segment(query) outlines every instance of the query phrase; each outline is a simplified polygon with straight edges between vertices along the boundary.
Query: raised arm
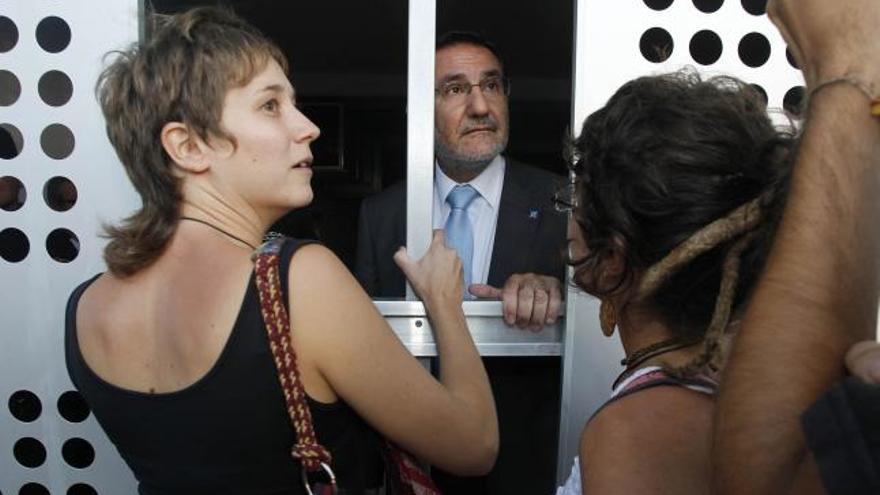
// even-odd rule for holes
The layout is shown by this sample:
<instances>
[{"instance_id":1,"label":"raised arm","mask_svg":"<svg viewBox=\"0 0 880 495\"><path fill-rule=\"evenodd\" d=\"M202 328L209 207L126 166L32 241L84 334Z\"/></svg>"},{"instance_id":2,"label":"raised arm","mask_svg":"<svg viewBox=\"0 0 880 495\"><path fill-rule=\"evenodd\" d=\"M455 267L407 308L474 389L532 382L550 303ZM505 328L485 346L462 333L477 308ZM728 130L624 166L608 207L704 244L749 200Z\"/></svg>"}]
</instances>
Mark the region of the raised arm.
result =
<instances>
[{"instance_id":1,"label":"raised arm","mask_svg":"<svg viewBox=\"0 0 880 495\"><path fill-rule=\"evenodd\" d=\"M456 474L482 474L491 469L498 451L498 427L488 378L468 329L461 307L462 282L461 265L454 251L443 246L442 233L437 232L428 253L419 261L412 261L403 249L394 256L424 302L430 316L440 357L441 371L438 382L410 355L343 264L327 249L316 245L303 247L293 258L290 271L291 323L294 346L299 354L304 383L309 394L320 393L323 386L329 386L327 393L342 398L375 428L396 443L432 464ZM318 376L308 376L307 370L315 370Z\"/></svg>"},{"instance_id":2,"label":"raised arm","mask_svg":"<svg viewBox=\"0 0 880 495\"><path fill-rule=\"evenodd\" d=\"M875 30L880 24L880 4L875 0L771 0L767 9L802 66L809 91L837 78L849 78L865 90L848 81L826 84L810 98L805 130L796 161L791 192L767 267L748 308L724 375L717 411L714 453L715 485L719 494L789 494L796 475L808 459L799 415L843 374L844 355L852 343L871 337L876 327L880 238L880 119L871 116L866 92L880 91L880 38Z\"/></svg>"}]
</instances>

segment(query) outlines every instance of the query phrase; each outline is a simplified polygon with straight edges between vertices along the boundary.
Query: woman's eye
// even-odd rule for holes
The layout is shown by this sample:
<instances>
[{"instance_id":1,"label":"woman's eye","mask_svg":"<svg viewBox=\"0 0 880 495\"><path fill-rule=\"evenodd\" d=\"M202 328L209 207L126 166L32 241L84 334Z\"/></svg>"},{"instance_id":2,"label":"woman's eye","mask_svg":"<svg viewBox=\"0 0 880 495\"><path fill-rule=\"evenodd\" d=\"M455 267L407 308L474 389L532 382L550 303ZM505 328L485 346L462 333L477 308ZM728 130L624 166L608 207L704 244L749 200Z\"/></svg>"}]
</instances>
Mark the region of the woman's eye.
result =
<instances>
[{"instance_id":1,"label":"woman's eye","mask_svg":"<svg viewBox=\"0 0 880 495\"><path fill-rule=\"evenodd\" d=\"M273 99L272 99L263 104L262 108L267 111L274 112L278 110L279 105L277 100Z\"/></svg>"}]
</instances>

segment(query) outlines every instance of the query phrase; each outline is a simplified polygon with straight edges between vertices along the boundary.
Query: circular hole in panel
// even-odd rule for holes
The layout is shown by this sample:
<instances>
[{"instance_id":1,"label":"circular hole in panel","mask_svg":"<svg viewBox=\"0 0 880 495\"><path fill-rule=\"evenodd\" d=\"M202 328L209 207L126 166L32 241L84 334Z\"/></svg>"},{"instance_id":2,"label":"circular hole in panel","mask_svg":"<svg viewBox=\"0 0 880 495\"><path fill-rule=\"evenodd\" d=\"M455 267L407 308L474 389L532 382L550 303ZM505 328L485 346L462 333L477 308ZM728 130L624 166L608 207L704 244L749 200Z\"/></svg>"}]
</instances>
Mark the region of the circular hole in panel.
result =
<instances>
[{"instance_id":1,"label":"circular hole in panel","mask_svg":"<svg viewBox=\"0 0 880 495\"><path fill-rule=\"evenodd\" d=\"M67 263L74 260L77 256L79 252L80 246L79 240L75 234L69 230L62 228L53 230L47 237L46 244L47 252L56 262Z\"/></svg>"},{"instance_id":2,"label":"circular hole in panel","mask_svg":"<svg viewBox=\"0 0 880 495\"><path fill-rule=\"evenodd\" d=\"M38 83L38 92L42 100L47 104L51 106L61 106L65 104L70 100L73 90L73 85L71 80L63 71L51 70L42 75Z\"/></svg>"},{"instance_id":3,"label":"circular hole in panel","mask_svg":"<svg viewBox=\"0 0 880 495\"><path fill-rule=\"evenodd\" d=\"M49 53L57 53L65 49L69 44L71 40L71 31L69 26L63 19L53 16L44 18L37 26L36 33L36 38L39 46Z\"/></svg>"},{"instance_id":4,"label":"circular hole in panel","mask_svg":"<svg viewBox=\"0 0 880 495\"><path fill-rule=\"evenodd\" d=\"M40 484L31 482L26 484L21 487L19 491L19 495L51 495L47 488Z\"/></svg>"},{"instance_id":5,"label":"circular hole in panel","mask_svg":"<svg viewBox=\"0 0 880 495\"><path fill-rule=\"evenodd\" d=\"M662 28L657 27L646 30L641 37L639 45L641 53L646 60L655 63L660 63L665 61L671 56L674 46L673 40L669 32Z\"/></svg>"},{"instance_id":6,"label":"circular hole in panel","mask_svg":"<svg viewBox=\"0 0 880 495\"><path fill-rule=\"evenodd\" d=\"M644 0L644 3L650 8L657 11L665 10L667 8L673 3L673 0Z\"/></svg>"},{"instance_id":7,"label":"circular hole in panel","mask_svg":"<svg viewBox=\"0 0 880 495\"><path fill-rule=\"evenodd\" d=\"M21 465L28 468L35 468L40 466L46 461L46 449L40 441L34 438L26 437L18 440L15 444L13 450L16 461Z\"/></svg>"},{"instance_id":8,"label":"circular hole in panel","mask_svg":"<svg viewBox=\"0 0 880 495\"><path fill-rule=\"evenodd\" d=\"M45 185L43 191L44 198L48 206L53 210L62 212L68 210L74 206L77 200L77 190L73 182L67 178L58 176L50 179Z\"/></svg>"},{"instance_id":9,"label":"circular hole in panel","mask_svg":"<svg viewBox=\"0 0 880 495\"><path fill-rule=\"evenodd\" d=\"M763 103L766 108L768 101L768 96L766 92L763 87L757 84L750 84L751 87L756 93Z\"/></svg>"},{"instance_id":10,"label":"circular hole in panel","mask_svg":"<svg viewBox=\"0 0 880 495\"><path fill-rule=\"evenodd\" d=\"M11 394L8 403L9 409L13 417L23 422L29 423L38 419L42 411L42 407L41 402L37 395L30 391L26 390L20 390Z\"/></svg>"},{"instance_id":11,"label":"circular hole in panel","mask_svg":"<svg viewBox=\"0 0 880 495\"><path fill-rule=\"evenodd\" d=\"M742 5L744 10L750 14L757 16L763 15L766 11L767 0L742 0Z\"/></svg>"},{"instance_id":12,"label":"circular hole in panel","mask_svg":"<svg viewBox=\"0 0 880 495\"><path fill-rule=\"evenodd\" d=\"M765 64L770 57L771 49L769 40L763 35L755 31L744 36L740 41L738 48L738 53L741 60L744 64L750 67L759 67Z\"/></svg>"},{"instance_id":13,"label":"circular hole in panel","mask_svg":"<svg viewBox=\"0 0 880 495\"><path fill-rule=\"evenodd\" d=\"M0 16L0 52L7 52L13 48L14 48L17 43L19 35L17 27L13 21L9 18L4 16Z\"/></svg>"},{"instance_id":14,"label":"circular hole in panel","mask_svg":"<svg viewBox=\"0 0 880 495\"><path fill-rule=\"evenodd\" d=\"M708 30L701 30L692 37L690 43L690 53L694 61L702 65L710 65L716 62L720 57L722 53L723 47L721 39L715 32Z\"/></svg>"},{"instance_id":15,"label":"circular hole in panel","mask_svg":"<svg viewBox=\"0 0 880 495\"><path fill-rule=\"evenodd\" d=\"M87 484L83 483L78 483L73 485L67 490L66 495L98 495L97 491L91 486Z\"/></svg>"},{"instance_id":16,"label":"circular hole in panel","mask_svg":"<svg viewBox=\"0 0 880 495\"><path fill-rule=\"evenodd\" d=\"M73 151L75 144L75 139L73 134L67 126L56 123L46 127L41 134L40 140L41 146L45 154L51 158L56 159L63 159L69 156Z\"/></svg>"},{"instance_id":17,"label":"circular hole in panel","mask_svg":"<svg viewBox=\"0 0 880 495\"><path fill-rule=\"evenodd\" d=\"M786 57L789 64L796 69L800 70L800 68L796 60L788 47L786 49Z\"/></svg>"},{"instance_id":18,"label":"circular hole in panel","mask_svg":"<svg viewBox=\"0 0 880 495\"><path fill-rule=\"evenodd\" d=\"M783 103L783 108L794 116L800 116L803 110L805 90L803 86L795 86L788 90L784 96Z\"/></svg>"},{"instance_id":19,"label":"circular hole in panel","mask_svg":"<svg viewBox=\"0 0 880 495\"><path fill-rule=\"evenodd\" d=\"M702 12L707 13L711 13L715 12L720 9L722 5L724 0L693 0L695 7Z\"/></svg>"},{"instance_id":20,"label":"circular hole in panel","mask_svg":"<svg viewBox=\"0 0 880 495\"><path fill-rule=\"evenodd\" d=\"M21 92L21 86L19 81L15 74L6 70L0 70L0 106L8 106L14 104L20 96Z\"/></svg>"},{"instance_id":21,"label":"circular hole in panel","mask_svg":"<svg viewBox=\"0 0 880 495\"><path fill-rule=\"evenodd\" d=\"M89 416L90 412L89 407L79 392L75 391L69 391L64 393L59 397L58 404L58 410L62 417L68 421L74 423L78 423L84 421Z\"/></svg>"},{"instance_id":22,"label":"circular hole in panel","mask_svg":"<svg viewBox=\"0 0 880 495\"><path fill-rule=\"evenodd\" d=\"M23 148L23 135L13 124L4 123L0 125L0 158L5 159L13 159L19 155Z\"/></svg>"},{"instance_id":23,"label":"circular hole in panel","mask_svg":"<svg viewBox=\"0 0 880 495\"><path fill-rule=\"evenodd\" d=\"M27 236L21 231L15 228L6 228L0 232L0 258L10 262L19 262L25 258L29 252L29 242Z\"/></svg>"},{"instance_id":24,"label":"circular hole in panel","mask_svg":"<svg viewBox=\"0 0 880 495\"><path fill-rule=\"evenodd\" d=\"M26 189L20 180L12 176L4 176L0 178L0 209L8 211L15 211L21 208L26 201L27 197Z\"/></svg>"},{"instance_id":25,"label":"circular hole in panel","mask_svg":"<svg viewBox=\"0 0 880 495\"><path fill-rule=\"evenodd\" d=\"M82 469L88 467L93 463L95 455L94 449L89 442L81 438L73 438L66 441L62 447L62 455L65 461L72 467Z\"/></svg>"}]
</instances>

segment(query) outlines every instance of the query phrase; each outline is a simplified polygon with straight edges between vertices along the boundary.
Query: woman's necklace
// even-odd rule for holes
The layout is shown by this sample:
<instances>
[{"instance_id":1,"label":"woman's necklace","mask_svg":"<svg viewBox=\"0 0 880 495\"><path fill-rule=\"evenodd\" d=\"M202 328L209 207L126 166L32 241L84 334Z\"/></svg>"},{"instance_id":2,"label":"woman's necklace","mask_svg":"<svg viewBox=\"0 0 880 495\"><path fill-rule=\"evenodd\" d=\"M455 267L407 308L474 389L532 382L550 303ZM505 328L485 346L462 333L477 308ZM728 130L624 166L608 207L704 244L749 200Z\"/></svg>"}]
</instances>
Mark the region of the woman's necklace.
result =
<instances>
[{"instance_id":1,"label":"woman's necklace","mask_svg":"<svg viewBox=\"0 0 880 495\"><path fill-rule=\"evenodd\" d=\"M701 341L701 339L682 340L679 338L671 338L647 346L637 350L628 356L624 357L621 361L621 365L625 368L614 381L612 385L612 389L616 388L620 381L639 366L649 359L669 352L692 346Z\"/></svg>"},{"instance_id":2,"label":"woman's necklace","mask_svg":"<svg viewBox=\"0 0 880 495\"><path fill-rule=\"evenodd\" d=\"M225 235L230 238L235 240L249 247L253 250L256 250L256 246L239 237L236 236L209 222L197 218L186 216L181 216L179 220L187 220L203 224Z\"/></svg>"}]
</instances>

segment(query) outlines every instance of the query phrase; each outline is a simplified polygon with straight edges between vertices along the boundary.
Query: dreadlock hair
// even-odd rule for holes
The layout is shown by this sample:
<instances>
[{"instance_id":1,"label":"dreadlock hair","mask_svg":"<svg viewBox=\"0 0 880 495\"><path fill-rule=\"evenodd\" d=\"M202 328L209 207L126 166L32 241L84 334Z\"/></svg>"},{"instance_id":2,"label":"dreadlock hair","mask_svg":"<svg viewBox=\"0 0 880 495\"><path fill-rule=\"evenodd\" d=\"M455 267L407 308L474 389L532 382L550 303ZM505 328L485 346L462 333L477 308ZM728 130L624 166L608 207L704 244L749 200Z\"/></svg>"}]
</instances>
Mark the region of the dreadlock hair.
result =
<instances>
[{"instance_id":1,"label":"dreadlock hair","mask_svg":"<svg viewBox=\"0 0 880 495\"><path fill-rule=\"evenodd\" d=\"M788 189L795 138L791 127L776 129L769 119L765 104L752 87L732 77L716 77L704 80L693 69L673 73L639 78L622 85L605 106L588 117L579 136L569 143L571 170L577 184L574 218L582 230L588 254L579 259L567 259L575 268L574 282L585 291L601 297L627 290L637 281L634 300L655 309L680 342L703 342L703 352L694 362L672 373L687 375L718 366L721 340L731 314L739 312L764 264ZM604 261L616 253L624 262L621 276L602 287L597 285Z\"/></svg>"},{"instance_id":2,"label":"dreadlock hair","mask_svg":"<svg viewBox=\"0 0 880 495\"><path fill-rule=\"evenodd\" d=\"M149 40L124 52L114 52L116 59L101 73L96 90L106 122L107 135L142 202L141 208L117 225L104 227L110 241L104 251L104 258L111 272L118 276L129 276L150 265L161 255L177 227L181 197L179 177L175 175L171 161L160 141L161 129L169 122L183 122L201 138L218 137L235 142L220 126L225 95L229 89L245 85L273 59L287 73L287 62L279 48L253 27L226 8L200 7L175 15L153 15Z\"/></svg>"}]
</instances>

